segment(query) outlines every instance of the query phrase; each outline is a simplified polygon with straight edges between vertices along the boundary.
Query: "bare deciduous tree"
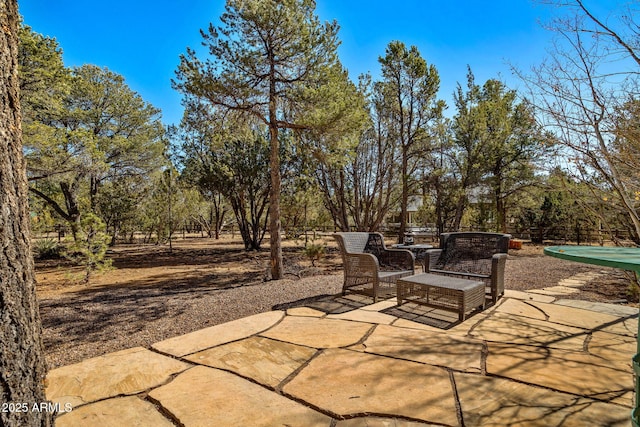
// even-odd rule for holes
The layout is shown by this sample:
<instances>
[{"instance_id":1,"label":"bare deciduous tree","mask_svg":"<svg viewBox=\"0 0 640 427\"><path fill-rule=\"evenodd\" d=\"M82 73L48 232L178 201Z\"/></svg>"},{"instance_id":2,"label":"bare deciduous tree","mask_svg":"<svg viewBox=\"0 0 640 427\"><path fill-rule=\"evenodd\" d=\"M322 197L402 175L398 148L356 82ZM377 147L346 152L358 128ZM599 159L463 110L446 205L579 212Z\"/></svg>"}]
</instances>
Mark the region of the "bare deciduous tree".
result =
<instances>
[{"instance_id":1,"label":"bare deciduous tree","mask_svg":"<svg viewBox=\"0 0 640 427\"><path fill-rule=\"evenodd\" d=\"M640 158L628 155L638 144L637 132L630 131L640 122L637 109L639 91L640 61L638 23L633 20L637 15L632 9L622 10L605 20L597 17L579 0L542 2L557 5L570 12L568 17L555 19L548 27L557 35L548 58L529 75L521 75L529 85L542 124L552 131L566 151L568 163L563 166L583 182L590 184L599 190L595 194L609 193L608 197L593 200L597 204L615 198L631 220L636 240L640 241L640 182L636 172L640 167Z\"/></svg>"}]
</instances>

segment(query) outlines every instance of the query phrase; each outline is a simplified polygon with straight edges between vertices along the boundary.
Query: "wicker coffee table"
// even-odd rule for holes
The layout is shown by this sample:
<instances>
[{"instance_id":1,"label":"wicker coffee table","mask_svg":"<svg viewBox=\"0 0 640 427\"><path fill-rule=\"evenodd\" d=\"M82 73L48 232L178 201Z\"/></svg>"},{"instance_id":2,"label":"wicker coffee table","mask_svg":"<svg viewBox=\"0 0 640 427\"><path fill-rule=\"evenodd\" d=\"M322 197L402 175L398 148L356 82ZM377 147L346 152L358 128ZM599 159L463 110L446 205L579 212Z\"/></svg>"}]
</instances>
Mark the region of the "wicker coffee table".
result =
<instances>
[{"instance_id":1,"label":"wicker coffee table","mask_svg":"<svg viewBox=\"0 0 640 427\"><path fill-rule=\"evenodd\" d=\"M423 273L398 279L397 284L397 297L398 305L408 301L427 306L457 312L460 321L464 321L467 313L478 308L485 309L485 282L427 273Z\"/></svg>"}]
</instances>

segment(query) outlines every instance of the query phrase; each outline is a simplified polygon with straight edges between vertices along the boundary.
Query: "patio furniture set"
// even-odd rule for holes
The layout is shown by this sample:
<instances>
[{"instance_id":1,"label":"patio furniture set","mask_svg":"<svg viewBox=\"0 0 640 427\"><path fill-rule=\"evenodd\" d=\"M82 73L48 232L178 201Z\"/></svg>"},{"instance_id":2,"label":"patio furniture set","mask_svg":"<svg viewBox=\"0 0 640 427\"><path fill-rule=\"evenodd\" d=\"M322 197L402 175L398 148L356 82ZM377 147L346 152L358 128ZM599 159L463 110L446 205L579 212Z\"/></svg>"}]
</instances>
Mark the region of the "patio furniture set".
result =
<instances>
[{"instance_id":1,"label":"patio furniture set","mask_svg":"<svg viewBox=\"0 0 640 427\"><path fill-rule=\"evenodd\" d=\"M343 295L350 292L371 296L375 304L385 288L391 289L395 286L398 305L409 302L435 308L457 312L460 321L464 321L467 314L475 310L484 310L487 295L494 305L504 293L504 272L509 244L510 235L497 233L469 232L443 233L440 237L440 245L438 249L429 249L419 248L423 257L423 273L415 274L415 255L410 249L386 248L381 233L367 232L345 232L333 234L341 251L344 267Z\"/></svg>"}]
</instances>

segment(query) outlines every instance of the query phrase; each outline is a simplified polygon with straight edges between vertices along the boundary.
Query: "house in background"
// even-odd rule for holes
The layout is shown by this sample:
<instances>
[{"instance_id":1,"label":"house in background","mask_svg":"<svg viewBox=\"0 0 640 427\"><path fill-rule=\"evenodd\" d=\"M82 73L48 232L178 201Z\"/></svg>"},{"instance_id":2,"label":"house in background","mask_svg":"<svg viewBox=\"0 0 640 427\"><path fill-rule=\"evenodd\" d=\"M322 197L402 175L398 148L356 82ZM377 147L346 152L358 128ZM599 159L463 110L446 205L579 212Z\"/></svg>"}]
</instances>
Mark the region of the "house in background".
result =
<instances>
[{"instance_id":1,"label":"house in background","mask_svg":"<svg viewBox=\"0 0 640 427\"><path fill-rule=\"evenodd\" d=\"M407 227L407 231L417 228L421 227L425 224L418 224L416 221L416 215L419 210L423 205L423 200L422 196L410 196L408 201L407 210L407 216L406 220ZM387 227L391 230L397 230L400 225L400 212L396 211L391 214L388 218L387 223Z\"/></svg>"},{"instance_id":2,"label":"house in background","mask_svg":"<svg viewBox=\"0 0 640 427\"><path fill-rule=\"evenodd\" d=\"M410 196L408 201L407 212L407 228L411 228L419 226L415 221L416 214L423 205L423 200L422 196Z\"/></svg>"}]
</instances>

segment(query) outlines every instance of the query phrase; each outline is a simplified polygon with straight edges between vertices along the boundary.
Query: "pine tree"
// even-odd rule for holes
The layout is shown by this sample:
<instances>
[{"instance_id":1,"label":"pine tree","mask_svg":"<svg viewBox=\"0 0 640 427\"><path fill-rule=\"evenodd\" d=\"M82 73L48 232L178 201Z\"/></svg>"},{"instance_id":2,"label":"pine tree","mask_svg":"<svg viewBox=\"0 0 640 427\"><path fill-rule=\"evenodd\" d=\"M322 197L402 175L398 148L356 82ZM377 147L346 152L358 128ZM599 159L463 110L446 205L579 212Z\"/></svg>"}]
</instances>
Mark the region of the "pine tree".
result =
<instances>
[{"instance_id":1,"label":"pine tree","mask_svg":"<svg viewBox=\"0 0 640 427\"><path fill-rule=\"evenodd\" d=\"M207 32L201 32L211 57L201 61L194 50L190 49L182 56L174 87L186 95L204 99L213 107L225 111L232 110L256 118L268 127L270 151L269 167L270 171L269 223L271 254L271 275L273 279L283 278L280 206L281 181L280 134L281 129L292 129L300 132L314 130L325 132L336 122L340 122L352 105L343 101L350 88L336 56L338 26L336 22L321 24L314 12L315 0L228 0L219 28L210 25Z\"/></svg>"},{"instance_id":2,"label":"pine tree","mask_svg":"<svg viewBox=\"0 0 640 427\"><path fill-rule=\"evenodd\" d=\"M41 326L35 290L35 275L30 243L28 199L24 160L22 156L21 133L21 115L17 64L18 48L18 19L17 2L13 0L3 0L0 4L0 25L2 32L0 39L0 67L3 71L0 75L0 205L2 209L0 216L0 243L3 249L0 253L0 340L0 402L13 404L45 402L44 383L46 372L41 334ZM44 412L33 411L29 408L20 407L15 410L0 410L0 426L47 426L52 424L52 414Z\"/></svg>"}]
</instances>

